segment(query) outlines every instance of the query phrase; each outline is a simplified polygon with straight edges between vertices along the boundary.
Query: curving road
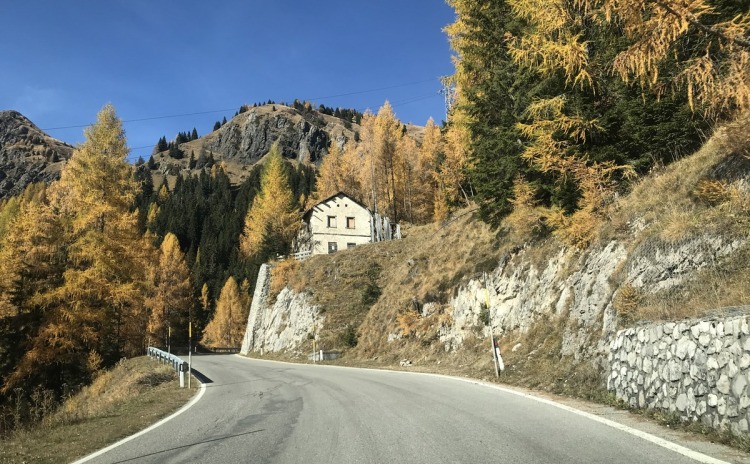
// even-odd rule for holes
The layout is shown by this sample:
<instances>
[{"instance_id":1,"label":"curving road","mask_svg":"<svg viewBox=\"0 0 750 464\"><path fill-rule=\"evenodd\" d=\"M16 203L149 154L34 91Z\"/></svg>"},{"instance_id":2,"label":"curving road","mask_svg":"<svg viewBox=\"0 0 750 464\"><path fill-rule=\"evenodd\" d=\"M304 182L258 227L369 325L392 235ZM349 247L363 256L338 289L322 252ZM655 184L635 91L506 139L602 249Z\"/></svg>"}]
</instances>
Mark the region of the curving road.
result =
<instances>
[{"instance_id":1,"label":"curving road","mask_svg":"<svg viewBox=\"0 0 750 464\"><path fill-rule=\"evenodd\" d=\"M415 463L673 463L695 462L688 457L570 411L501 390L452 378L398 372L280 363L247 359L232 355L194 356L194 368L210 379L203 397L187 411L149 432L88 461L94 463L390 463L402 462Z\"/></svg>"}]
</instances>

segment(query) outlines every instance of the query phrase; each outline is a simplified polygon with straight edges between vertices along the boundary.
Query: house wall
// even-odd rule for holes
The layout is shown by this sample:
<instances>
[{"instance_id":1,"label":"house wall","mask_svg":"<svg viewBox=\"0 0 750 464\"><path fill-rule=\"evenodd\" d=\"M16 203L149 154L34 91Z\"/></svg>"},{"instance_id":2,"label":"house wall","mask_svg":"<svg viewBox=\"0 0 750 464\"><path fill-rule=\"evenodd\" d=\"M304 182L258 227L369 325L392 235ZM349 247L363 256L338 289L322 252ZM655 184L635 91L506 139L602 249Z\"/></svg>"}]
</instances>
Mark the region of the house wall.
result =
<instances>
[{"instance_id":1,"label":"house wall","mask_svg":"<svg viewBox=\"0 0 750 464\"><path fill-rule=\"evenodd\" d=\"M313 237L313 254L325 254L329 252L329 243L336 243L338 251L346 249L348 244L362 245L371 241L371 224L372 218L369 211L345 196L337 196L324 203L319 204L313 209L310 221L310 226ZM336 217L336 227L328 227L328 216ZM347 228L347 217L354 218L354 228Z\"/></svg>"}]
</instances>

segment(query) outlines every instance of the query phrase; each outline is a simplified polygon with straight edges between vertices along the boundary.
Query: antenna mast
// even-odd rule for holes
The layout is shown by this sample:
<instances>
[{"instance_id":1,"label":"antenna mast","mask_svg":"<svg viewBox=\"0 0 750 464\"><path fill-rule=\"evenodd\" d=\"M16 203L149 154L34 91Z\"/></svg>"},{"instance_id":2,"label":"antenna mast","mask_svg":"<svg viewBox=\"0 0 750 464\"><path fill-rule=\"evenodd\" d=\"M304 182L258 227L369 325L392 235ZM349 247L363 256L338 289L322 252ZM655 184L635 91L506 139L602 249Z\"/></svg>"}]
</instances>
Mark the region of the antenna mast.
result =
<instances>
[{"instance_id":1,"label":"antenna mast","mask_svg":"<svg viewBox=\"0 0 750 464\"><path fill-rule=\"evenodd\" d=\"M451 108L454 106L456 98L456 91L455 80L453 76L445 76L440 79L442 84L442 88L440 92L444 97L446 118L445 116L446 123L448 121Z\"/></svg>"}]
</instances>

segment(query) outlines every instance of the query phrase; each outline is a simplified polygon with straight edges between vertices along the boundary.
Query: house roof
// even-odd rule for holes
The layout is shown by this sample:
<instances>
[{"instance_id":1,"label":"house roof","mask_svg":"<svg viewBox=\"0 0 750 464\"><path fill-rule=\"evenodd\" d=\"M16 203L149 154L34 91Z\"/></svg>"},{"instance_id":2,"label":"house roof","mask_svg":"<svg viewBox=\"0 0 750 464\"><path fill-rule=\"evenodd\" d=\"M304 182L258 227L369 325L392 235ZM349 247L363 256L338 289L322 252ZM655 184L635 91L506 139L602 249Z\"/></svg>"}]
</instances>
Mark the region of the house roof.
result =
<instances>
[{"instance_id":1,"label":"house roof","mask_svg":"<svg viewBox=\"0 0 750 464\"><path fill-rule=\"evenodd\" d=\"M372 213L368 207L359 202L344 192L340 191L320 201L311 207L303 213L303 219L307 220L309 216L316 207L333 199L341 195L345 197L349 200L368 211L371 215Z\"/></svg>"}]
</instances>

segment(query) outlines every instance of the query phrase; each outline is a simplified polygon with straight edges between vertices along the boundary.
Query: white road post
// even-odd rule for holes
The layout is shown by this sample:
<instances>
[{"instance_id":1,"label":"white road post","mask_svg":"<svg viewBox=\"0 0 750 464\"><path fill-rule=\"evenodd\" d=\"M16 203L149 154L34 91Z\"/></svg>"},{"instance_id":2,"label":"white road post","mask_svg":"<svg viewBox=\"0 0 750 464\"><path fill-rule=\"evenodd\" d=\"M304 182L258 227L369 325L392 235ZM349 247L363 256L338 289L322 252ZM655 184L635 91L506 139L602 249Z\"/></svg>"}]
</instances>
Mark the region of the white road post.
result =
<instances>
[{"instance_id":1,"label":"white road post","mask_svg":"<svg viewBox=\"0 0 750 464\"><path fill-rule=\"evenodd\" d=\"M193 322L189 321L189 341L188 368L188 389L192 388L191 387L191 369L192 347L192 323Z\"/></svg>"},{"instance_id":2,"label":"white road post","mask_svg":"<svg viewBox=\"0 0 750 464\"><path fill-rule=\"evenodd\" d=\"M313 348L312 359L313 363L316 363L316 354L317 350L316 345L316 337L317 339L316 330L316 326L317 325L313 324L313 341L312 339Z\"/></svg>"},{"instance_id":3,"label":"white road post","mask_svg":"<svg viewBox=\"0 0 750 464\"><path fill-rule=\"evenodd\" d=\"M488 319L490 331L491 351L493 358L495 369L495 375L499 378L499 348L495 344L494 334L493 330L491 313L490 308L490 304L488 286L488 277L485 271L484 276L486 303L486 307L488 314Z\"/></svg>"}]
</instances>

